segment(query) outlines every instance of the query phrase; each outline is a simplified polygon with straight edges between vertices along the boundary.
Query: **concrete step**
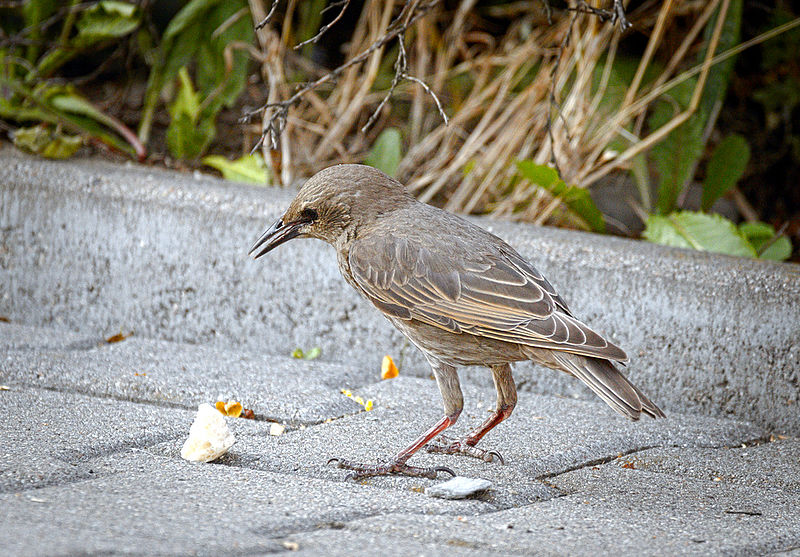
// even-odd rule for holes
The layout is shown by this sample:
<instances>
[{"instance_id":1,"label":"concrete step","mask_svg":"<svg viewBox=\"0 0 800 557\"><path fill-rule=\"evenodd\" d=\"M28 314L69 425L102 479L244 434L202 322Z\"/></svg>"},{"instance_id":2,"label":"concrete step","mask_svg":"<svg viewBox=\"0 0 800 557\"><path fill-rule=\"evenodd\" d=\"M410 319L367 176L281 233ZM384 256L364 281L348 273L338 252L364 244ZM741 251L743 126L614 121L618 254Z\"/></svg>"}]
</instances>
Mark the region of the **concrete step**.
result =
<instances>
[{"instance_id":1,"label":"concrete step","mask_svg":"<svg viewBox=\"0 0 800 557\"><path fill-rule=\"evenodd\" d=\"M281 215L294 191L238 186L219 180L93 160L43 161L7 148L0 150L0 315L20 324L63 327L86 334L110 334L133 329L138 337L196 343L255 352L286 354L293 347L321 346L325 359L374 370L387 352L403 363L403 373L426 377L430 371L420 355L367 303L359 298L338 275L332 250L316 241L291 242L257 263L247 259L246 250L269 222ZM478 219L479 223L508 241L550 278L578 316L625 348L632 357L627 375L667 411L738 417L782 433L800 433L800 327L800 273L798 265L751 260L669 248L617 238ZM514 375L523 390L587 398L594 396L580 384L563 375L521 364ZM484 370L464 370L464 375L487 386L490 382Z\"/></svg>"}]
</instances>

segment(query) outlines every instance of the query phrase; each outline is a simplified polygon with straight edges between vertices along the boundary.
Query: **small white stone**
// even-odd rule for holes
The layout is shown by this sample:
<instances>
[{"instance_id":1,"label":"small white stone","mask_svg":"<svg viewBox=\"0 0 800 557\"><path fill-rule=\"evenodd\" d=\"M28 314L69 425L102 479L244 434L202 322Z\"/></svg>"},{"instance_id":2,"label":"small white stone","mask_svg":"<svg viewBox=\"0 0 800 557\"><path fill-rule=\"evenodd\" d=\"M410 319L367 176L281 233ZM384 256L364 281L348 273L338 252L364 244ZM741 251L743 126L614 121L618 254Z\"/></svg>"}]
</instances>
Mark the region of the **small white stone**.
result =
<instances>
[{"instance_id":1,"label":"small white stone","mask_svg":"<svg viewBox=\"0 0 800 557\"><path fill-rule=\"evenodd\" d=\"M235 438L228 428L225 419L221 413L209 404L205 403L200 405L194 421L191 426L188 438L182 447L181 456L186 460L198 462L209 462L217 459L226 453L235 442Z\"/></svg>"},{"instance_id":2,"label":"small white stone","mask_svg":"<svg viewBox=\"0 0 800 557\"><path fill-rule=\"evenodd\" d=\"M448 499L462 499L481 491L491 488L491 482L485 479L456 476L448 481L425 488L425 493L430 496Z\"/></svg>"},{"instance_id":3,"label":"small white stone","mask_svg":"<svg viewBox=\"0 0 800 557\"><path fill-rule=\"evenodd\" d=\"M285 425L284 425L277 423L271 423L270 425L269 434L272 436L279 436L283 434L285 430Z\"/></svg>"}]
</instances>

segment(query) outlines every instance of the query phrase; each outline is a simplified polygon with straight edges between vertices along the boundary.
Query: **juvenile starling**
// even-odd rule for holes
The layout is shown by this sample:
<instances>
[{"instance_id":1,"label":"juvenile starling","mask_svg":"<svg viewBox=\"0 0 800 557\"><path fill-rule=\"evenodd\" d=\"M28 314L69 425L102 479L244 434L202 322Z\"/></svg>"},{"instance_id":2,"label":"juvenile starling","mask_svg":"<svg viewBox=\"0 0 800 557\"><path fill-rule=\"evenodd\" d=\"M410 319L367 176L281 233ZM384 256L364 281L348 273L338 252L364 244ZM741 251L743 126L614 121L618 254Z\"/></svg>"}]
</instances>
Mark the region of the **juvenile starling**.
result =
<instances>
[{"instance_id":1,"label":"juvenile starling","mask_svg":"<svg viewBox=\"0 0 800 557\"><path fill-rule=\"evenodd\" d=\"M330 167L309 178L283 215L256 241L249 254L255 259L295 237L318 238L335 247L339 269L346 281L385 315L423 353L430 364L443 399L445 416L387 463L364 464L334 459L340 467L354 470L356 477L397 473L434 478L441 469L419 468L405 464L423 445L436 452L465 454L491 461L500 454L475 447L484 435L511 414L518 399L510 362L529 360L576 376L618 413L637 421L642 413L661 418L665 414L622 374L613 363L628 361L626 353L574 317L570 309L547 280L503 240L455 215L415 200L400 183L372 167L349 164ZM489 418L462 440L434 439L457 420L464 406L456 368L465 365L489 366L497 392L496 409Z\"/></svg>"}]
</instances>

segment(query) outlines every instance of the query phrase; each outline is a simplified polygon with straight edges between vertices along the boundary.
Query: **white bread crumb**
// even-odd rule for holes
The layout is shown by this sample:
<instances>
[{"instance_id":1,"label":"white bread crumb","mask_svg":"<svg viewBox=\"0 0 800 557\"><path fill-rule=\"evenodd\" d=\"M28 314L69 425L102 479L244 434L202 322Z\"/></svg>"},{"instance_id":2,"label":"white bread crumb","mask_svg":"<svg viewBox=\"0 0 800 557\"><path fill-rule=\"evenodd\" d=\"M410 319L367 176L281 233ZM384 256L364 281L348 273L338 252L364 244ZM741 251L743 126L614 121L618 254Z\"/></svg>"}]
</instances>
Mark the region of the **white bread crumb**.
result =
<instances>
[{"instance_id":1,"label":"white bread crumb","mask_svg":"<svg viewBox=\"0 0 800 557\"><path fill-rule=\"evenodd\" d=\"M186 460L198 462L209 462L217 459L226 453L235 442L235 438L228 428L223 415L216 409L209 404L205 403L200 405L194 421L191 426L188 438L182 447L181 456Z\"/></svg>"}]
</instances>

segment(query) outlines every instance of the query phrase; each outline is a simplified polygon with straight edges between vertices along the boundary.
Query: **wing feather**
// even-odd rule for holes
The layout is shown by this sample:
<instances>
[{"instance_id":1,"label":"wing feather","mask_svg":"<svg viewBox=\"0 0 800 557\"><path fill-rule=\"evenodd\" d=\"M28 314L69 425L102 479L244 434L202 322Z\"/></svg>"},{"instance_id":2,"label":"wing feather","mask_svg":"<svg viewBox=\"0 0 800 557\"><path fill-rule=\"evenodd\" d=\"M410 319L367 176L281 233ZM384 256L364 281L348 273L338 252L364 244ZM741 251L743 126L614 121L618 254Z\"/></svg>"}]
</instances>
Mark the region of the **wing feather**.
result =
<instances>
[{"instance_id":1,"label":"wing feather","mask_svg":"<svg viewBox=\"0 0 800 557\"><path fill-rule=\"evenodd\" d=\"M357 240L351 247L348 260L353 278L366 297L388 314L406 320L413 319L455 333L468 333L503 341L620 361L628 361L625 352L575 318L547 280L535 269L504 243L493 253L461 253L454 249L438 251L420 246L411 239L374 235Z\"/></svg>"}]
</instances>

